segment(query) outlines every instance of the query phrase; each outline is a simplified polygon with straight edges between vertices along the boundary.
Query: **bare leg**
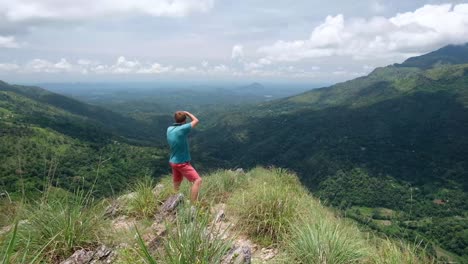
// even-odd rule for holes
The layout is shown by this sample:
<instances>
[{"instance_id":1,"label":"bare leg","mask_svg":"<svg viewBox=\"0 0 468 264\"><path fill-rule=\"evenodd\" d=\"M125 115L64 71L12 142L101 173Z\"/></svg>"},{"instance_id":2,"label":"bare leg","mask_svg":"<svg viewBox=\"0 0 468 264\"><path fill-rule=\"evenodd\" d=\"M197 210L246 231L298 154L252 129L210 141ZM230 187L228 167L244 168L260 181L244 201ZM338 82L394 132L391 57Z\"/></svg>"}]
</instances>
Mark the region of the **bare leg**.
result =
<instances>
[{"instance_id":1,"label":"bare leg","mask_svg":"<svg viewBox=\"0 0 468 264\"><path fill-rule=\"evenodd\" d=\"M198 196L200 187L203 179L199 178L198 179L194 181L192 186L191 189L191 202L194 203L198 200Z\"/></svg>"},{"instance_id":2,"label":"bare leg","mask_svg":"<svg viewBox=\"0 0 468 264\"><path fill-rule=\"evenodd\" d=\"M180 186L182 182L181 181L179 182L174 182L176 181L173 182L174 186L174 190L177 194L179 192Z\"/></svg>"}]
</instances>

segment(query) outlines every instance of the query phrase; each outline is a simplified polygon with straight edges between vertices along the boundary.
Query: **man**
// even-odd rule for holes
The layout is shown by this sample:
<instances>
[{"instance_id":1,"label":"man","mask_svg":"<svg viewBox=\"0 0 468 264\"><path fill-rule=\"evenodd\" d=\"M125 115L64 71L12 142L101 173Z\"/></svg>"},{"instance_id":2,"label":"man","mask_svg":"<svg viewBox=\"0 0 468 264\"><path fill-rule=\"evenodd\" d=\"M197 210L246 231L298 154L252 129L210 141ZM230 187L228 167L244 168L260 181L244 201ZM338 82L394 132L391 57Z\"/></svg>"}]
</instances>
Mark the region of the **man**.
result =
<instances>
[{"instance_id":1,"label":"man","mask_svg":"<svg viewBox=\"0 0 468 264\"><path fill-rule=\"evenodd\" d=\"M190 198L192 202L196 202L198 198L198 195L202 180L195 169L190 165L191 158L189 150L188 137L189 132L196 126L198 125L199 121L193 114L185 111L177 111L174 115L175 123L167 128L167 140L170 146L171 153L169 163L172 168L174 189L178 192L182 181L184 177L192 183L191 192L191 196ZM188 116L191 120L190 124L186 122Z\"/></svg>"}]
</instances>

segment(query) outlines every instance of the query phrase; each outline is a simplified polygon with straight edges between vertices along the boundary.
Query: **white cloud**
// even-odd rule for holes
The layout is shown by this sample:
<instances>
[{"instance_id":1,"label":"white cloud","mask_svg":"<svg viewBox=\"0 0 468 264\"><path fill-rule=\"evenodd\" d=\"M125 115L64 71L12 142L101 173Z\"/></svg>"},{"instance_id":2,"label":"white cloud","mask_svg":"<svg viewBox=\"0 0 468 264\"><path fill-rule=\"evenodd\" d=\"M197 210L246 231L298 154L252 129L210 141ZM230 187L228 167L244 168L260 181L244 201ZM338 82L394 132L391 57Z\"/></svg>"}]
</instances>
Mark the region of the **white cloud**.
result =
<instances>
[{"instance_id":1,"label":"white cloud","mask_svg":"<svg viewBox=\"0 0 468 264\"><path fill-rule=\"evenodd\" d=\"M229 71L229 67L225 66L227 65L222 64L220 65L218 65L213 68L213 72L218 73L224 73Z\"/></svg>"},{"instance_id":2,"label":"white cloud","mask_svg":"<svg viewBox=\"0 0 468 264\"><path fill-rule=\"evenodd\" d=\"M110 15L120 15L143 14L154 16L181 17L197 12L208 12L214 5L214 0L82 0L78 1L70 0L5 0L0 1L0 17L5 17L7 20L15 22L41 19L44 20L85 20L91 18L98 18Z\"/></svg>"},{"instance_id":3,"label":"white cloud","mask_svg":"<svg viewBox=\"0 0 468 264\"><path fill-rule=\"evenodd\" d=\"M62 58L60 61L53 65L55 69L57 69L59 71L70 71L72 68L73 67L66 59Z\"/></svg>"},{"instance_id":4,"label":"white cloud","mask_svg":"<svg viewBox=\"0 0 468 264\"><path fill-rule=\"evenodd\" d=\"M314 28L309 38L304 40L278 41L272 45L260 47L258 51L270 60L283 61L296 61L308 58L313 58L335 56L350 56L355 59L378 58L404 58L429 51L447 44L459 44L468 42L468 4L453 5L449 4L441 5L426 5L412 12L398 14L390 18L376 16L369 19L357 18L346 20L343 15L327 16L324 22Z\"/></svg>"},{"instance_id":5,"label":"white cloud","mask_svg":"<svg viewBox=\"0 0 468 264\"><path fill-rule=\"evenodd\" d=\"M233 46L231 54L231 58L235 60L242 60L244 56L243 47L243 46L238 44L238 45Z\"/></svg>"},{"instance_id":6,"label":"white cloud","mask_svg":"<svg viewBox=\"0 0 468 264\"><path fill-rule=\"evenodd\" d=\"M61 60L55 63L52 62L47 60L39 59L34 59L28 62L22 69L23 71L30 72L41 73L39 72L48 73L52 73L67 72L72 71L73 66L65 59L62 58Z\"/></svg>"},{"instance_id":7,"label":"white cloud","mask_svg":"<svg viewBox=\"0 0 468 264\"><path fill-rule=\"evenodd\" d=\"M117 60L115 64L110 67L110 71L113 73L133 73L139 71L141 66L140 62L136 60L135 61L127 60L124 56L120 56Z\"/></svg>"},{"instance_id":8,"label":"white cloud","mask_svg":"<svg viewBox=\"0 0 468 264\"><path fill-rule=\"evenodd\" d=\"M138 70L137 73L146 73L150 74L151 73L158 74L167 72L171 70L172 68L172 66L162 66L161 64L157 63L153 63L150 67L144 68Z\"/></svg>"},{"instance_id":9,"label":"white cloud","mask_svg":"<svg viewBox=\"0 0 468 264\"><path fill-rule=\"evenodd\" d=\"M0 48L18 48L19 46L19 44L15 41L15 37L11 36L1 36L0 34Z\"/></svg>"},{"instance_id":10,"label":"white cloud","mask_svg":"<svg viewBox=\"0 0 468 264\"><path fill-rule=\"evenodd\" d=\"M20 67L19 65L12 63L0 63L0 72L14 71L19 69Z\"/></svg>"},{"instance_id":11,"label":"white cloud","mask_svg":"<svg viewBox=\"0 0 468 264\"><path fill-rule=\"evenodd\" d=\"M93 64L94 62L90 60L86 59L79 59L78 61L77 59L77 64L80 65L84 65L84 66Z\"/></svg>"}]
</instances>

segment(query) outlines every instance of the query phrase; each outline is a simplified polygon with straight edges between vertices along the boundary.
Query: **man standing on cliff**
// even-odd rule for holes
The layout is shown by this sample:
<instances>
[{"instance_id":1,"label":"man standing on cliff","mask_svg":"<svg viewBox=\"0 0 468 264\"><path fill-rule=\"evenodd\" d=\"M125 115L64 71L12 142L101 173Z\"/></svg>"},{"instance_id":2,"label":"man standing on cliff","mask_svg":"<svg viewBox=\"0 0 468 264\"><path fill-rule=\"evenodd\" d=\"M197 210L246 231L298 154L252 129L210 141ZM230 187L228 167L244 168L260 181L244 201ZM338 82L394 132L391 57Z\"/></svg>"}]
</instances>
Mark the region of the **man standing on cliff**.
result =
<instances>
[{"instance_id":1,"label":"man standing on cliff","mask_svg":"<svg viewBox=\"0 0 468 264\"><path fill-rule=\"evenodd\" d=\"M197 202L199 191L202 181L196 170L190 165L191 158L189 150L188 137L189 132L199 123L199 120L191 113L184 111L177 111L174 115L175 123L167 128L167 140L169 144L171 153L169 163L172 168L174 189L177 193L184 177L192 183L191 192L191 196L190 198L192 202ZM192 120L189 124L186 120L187 116Z\"/></svg>"}]
</instances>

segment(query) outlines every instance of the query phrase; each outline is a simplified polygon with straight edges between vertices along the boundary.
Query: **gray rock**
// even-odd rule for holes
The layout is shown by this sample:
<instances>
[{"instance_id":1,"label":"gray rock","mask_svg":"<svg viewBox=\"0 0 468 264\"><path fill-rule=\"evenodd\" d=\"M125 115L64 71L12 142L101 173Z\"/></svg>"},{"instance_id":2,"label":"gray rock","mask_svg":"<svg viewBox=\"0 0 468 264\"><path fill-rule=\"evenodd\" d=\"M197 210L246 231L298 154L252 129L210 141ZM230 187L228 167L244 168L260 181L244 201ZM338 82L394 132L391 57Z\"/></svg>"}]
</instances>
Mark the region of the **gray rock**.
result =
<instances>
[{"instance_id":1,"label":"gray rock","mask_svg":"<svg viewBox=\"0 0 468 264\"><path fill-rule=\"evenodd\" d=\"M221 209L221 211L220 209L216 215L214 222L215 223L217 223L224 220L225 218L225 213L223 209Z\"/></svg>"},{"instance_id":2,"label":"gray rock","mask_svg":"<svg viewBox=\"0 0 468 264\"><path fill-rule=\"evenodd\" d=\"M278 254L278 250L275 248L262 248L261 250L260 257L263 261L267 261L273 258Z\"/></svg>"},{"instance_id":3,"label":"gray rock","mask_svg":"<svg viewBox=\"0 0 468 264\"><path fill-rule=\"evenodd\" d=\"M252 255L250 247L246 246L236 246L232 248L224 258L222 262L222 264L250 264L251 262Z\"/></svg>"},{"instance_id":4,"label":"gray rock","mask_svg":"<svg viewBox=\"0 0 468 264\"><path fill-rule=\"evenodd\" d=\"M161 213L169 213L174 211L177 207L183 200L184 196L184 195L180 193L171 196L165 201L161 207L160 212Z\"/></svg>"},{"instance_id":5,"label":"gray rock","mask_svg":"<svg viewBox=\"0 0 468 264\"><path fill-rule=\"evenodd\" d=\"M238 168L234 171L237 173L241 173L241 174L245 173L243 169L244 168Z\"/></svg>"},{"instance_id":6,"label":"gray rock","mask_svg":"<svg viewBox=\"0 0 468 264\"><path fill-rule=\"evenodd\" d=\"M121 214L123 211L121 204L117 201L113 201L105 210L104 216L106 217L113 218Z\"/></svg>"},{"instance_id":7,"label":"gray rock","mask_svg":"<svg viewBox=\"0 0 468 264\"><path fill-rule=\"evenodd\" d=\"M77 251L65 261L61 262L61 264L104 264L111 263L115 260L116 254L109 248L103 245L93 251L82 249Z\"/></svg>"},{"instance_id":8,"label":"gray rock","mask_svg":"<svg viewBox=\"0 0 468 264\"><path fill-rule=\"evenodd\" d=\"M61 264L81 264L90 263L90 262L93 258L94 253L93 251L89 251L82 249L77 251L65 261L61 262Z\"/></svg>"}]
</instances>

